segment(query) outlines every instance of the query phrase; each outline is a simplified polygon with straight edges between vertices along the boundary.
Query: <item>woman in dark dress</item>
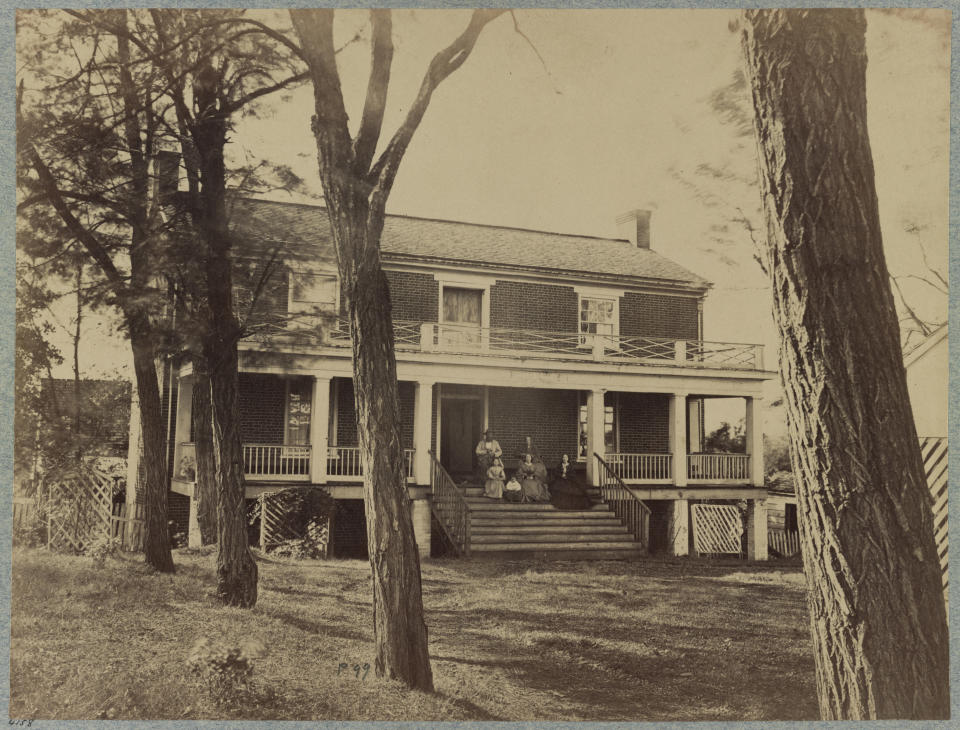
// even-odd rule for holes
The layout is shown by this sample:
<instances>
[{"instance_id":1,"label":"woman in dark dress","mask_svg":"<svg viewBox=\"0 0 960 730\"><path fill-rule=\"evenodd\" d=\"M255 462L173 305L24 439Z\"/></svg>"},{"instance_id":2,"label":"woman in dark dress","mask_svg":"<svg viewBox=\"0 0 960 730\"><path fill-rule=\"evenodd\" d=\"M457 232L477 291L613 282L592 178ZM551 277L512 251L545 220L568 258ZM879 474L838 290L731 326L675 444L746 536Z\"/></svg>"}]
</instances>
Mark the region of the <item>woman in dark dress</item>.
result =
<instances>
[{"instance_id":1,"label":"woman in dark dress","mask_svg":"<svg viewBox=\"0 0 960 730\"><path fill-rule=\"evenodd\" d=\"M582 510L589 509L592 505L590 498L583 486L579 484L573 473L573 466L570 462L568 455L564 454L560 463L556 469L554 479L551 483L549 490L551 504L561 510Z\"/></svg>"}]
</instances>

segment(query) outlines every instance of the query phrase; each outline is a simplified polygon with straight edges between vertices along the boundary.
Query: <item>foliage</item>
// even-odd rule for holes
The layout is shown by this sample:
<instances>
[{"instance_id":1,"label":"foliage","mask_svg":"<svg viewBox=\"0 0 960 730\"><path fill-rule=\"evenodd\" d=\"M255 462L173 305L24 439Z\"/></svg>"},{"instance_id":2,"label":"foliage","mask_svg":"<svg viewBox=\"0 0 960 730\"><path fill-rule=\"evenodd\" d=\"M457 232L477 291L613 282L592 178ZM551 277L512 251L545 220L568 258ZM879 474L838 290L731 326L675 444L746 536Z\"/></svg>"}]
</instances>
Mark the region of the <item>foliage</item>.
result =
<instances>
[{"instance_id":1,"label":"foliage","mask_svg":"<svg viewBox=\"0 0 960 730\"><path fill-rule=\"evenodd\" d=\"M187 660L188 669L217 705L233 705L242 706L248 703L248 699L256 699L254 680L254 662L266 653L262 644L249 640L234 644L221 640L213 640L202 638L195 643Z\"/></svg>"},{"instance_id":2,"label":"foliage","mask_svg":"<svg viewBox=\"0 0 960 730\"><path fill-rule=\"evenodd\" d=\"M720 426L705 437L703 449L705 453L745 453L745 434L744 425L742 421L734 426L724 421Z\"/></svg>"},{"instance_id":3,"label":"foliage","mask_svg":"<svg viewBox=\"0 0 960 730\"><path fill-rule=\"evenodd\" d=\"M786 435L775 437L764 435L764 465L766 473L770 474L778 472L792 472L792 466L789 441Z\"/></svg>"},{"instance_id":4,"label":"foliage","mask_svg":"<svg viewBox=\"0 0 960 730\"><path fill-rule=\"evenodd\" d=\"M95 539L84 546L83 552L86 556L91 558L94 564L98 567L103 567L107 558L112 557L120 550L121 546L119 540L110 536L104 535Z\"/></svg>"}]
</instances>

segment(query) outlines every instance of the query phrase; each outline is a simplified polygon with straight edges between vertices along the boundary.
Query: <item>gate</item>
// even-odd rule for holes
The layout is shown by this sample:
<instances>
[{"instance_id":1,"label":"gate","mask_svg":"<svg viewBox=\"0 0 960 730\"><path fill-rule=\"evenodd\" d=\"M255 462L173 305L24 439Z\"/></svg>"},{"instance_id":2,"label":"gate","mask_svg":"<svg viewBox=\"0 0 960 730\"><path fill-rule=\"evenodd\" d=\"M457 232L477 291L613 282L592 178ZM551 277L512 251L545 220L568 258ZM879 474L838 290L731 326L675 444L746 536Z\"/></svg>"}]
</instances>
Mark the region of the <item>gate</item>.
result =
<instances>
[{"instance_id":1,"label":"gate","mask_svg":"<svg viewBox=\"0 0 960 730\"><path fill-rule=\"evenodd\" d=\"M739 508L733 505L695 504L691 506L694 547L698 554L740 554L742 550L743 523Z\"/></svg>"},{"instance_id":2,"label":"gate","mask_svg":"<svg viewBox=\"0 0 960 730\"><path fill-rule=\"evenodd\" d=\"M46 483L43 495L43 510L46 514L48 530L48 548L55 551L81 553L91 544L102 539L109 539L112 535L112 504L113 478L95 469L85 469L68 473Z\"/></svg>"}]
</instances>

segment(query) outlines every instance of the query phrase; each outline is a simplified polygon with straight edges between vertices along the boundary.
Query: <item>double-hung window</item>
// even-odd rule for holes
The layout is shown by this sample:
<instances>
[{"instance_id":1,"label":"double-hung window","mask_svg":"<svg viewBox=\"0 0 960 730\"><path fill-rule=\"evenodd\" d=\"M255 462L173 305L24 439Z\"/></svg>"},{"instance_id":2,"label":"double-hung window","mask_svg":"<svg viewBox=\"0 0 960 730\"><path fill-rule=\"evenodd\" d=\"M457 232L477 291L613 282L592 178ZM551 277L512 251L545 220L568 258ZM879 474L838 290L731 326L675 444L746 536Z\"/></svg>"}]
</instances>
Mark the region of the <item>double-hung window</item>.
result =
<instances>
[{"instance_id":1,"label":"double-hung window","mask_svg":"<svg viewBox=\"0 0 960 730\"><path fill-rule=\"evenodd\" d=\"M579 343L581 347L592 347L598 336L607 339L611 339L617 334L618 316L618 303L616 299L581 295L580 299L579 320Z\"/></svg>"}]
</instances>

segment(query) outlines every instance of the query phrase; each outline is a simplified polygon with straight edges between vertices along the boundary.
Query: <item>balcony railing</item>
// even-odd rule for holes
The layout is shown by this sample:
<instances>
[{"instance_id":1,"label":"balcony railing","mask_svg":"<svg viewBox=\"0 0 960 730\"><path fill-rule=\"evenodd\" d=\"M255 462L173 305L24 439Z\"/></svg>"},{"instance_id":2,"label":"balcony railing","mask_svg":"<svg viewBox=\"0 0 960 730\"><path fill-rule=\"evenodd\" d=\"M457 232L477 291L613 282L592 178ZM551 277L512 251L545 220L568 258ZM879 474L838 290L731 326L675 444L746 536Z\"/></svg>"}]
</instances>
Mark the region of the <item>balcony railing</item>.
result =
<instances>
[{"instance_id":1,"label":"balcony railing","mask_svg":"<svg viewBox=\"0 0 960 730\"><path fill-rule=\"evenodd\" d=\"M394 320L395 345L398 350L489 356L556 359L624 364L639 364L757 370L762 369L762 345L591 334L512 328L483 327L459 324ZM326 335L325 344L346 347L350 346L350 326L346 319L338 319Z\"/></svg>"},{"instance_id":2,"label":"balcony railing","mask_svg":"<svg viewBox=\"0 0 960 730\"><path fill-rule=\"evenodd\" d=\"M672 479L672 455L663 453L650 454L642 453L606 453L604 457L605 462L624 483L670 483Z\"/></svg>"},{"instance_id":3,"label":"balcony railing","mask_svg":"<svg viewBox=\"0 0 960 730\"><path fill-rule=\"evenodd\" d=\"M327 474L330 479L346 482L361 482L363 478L363 470L359 447L335 446L328 449L327 466ZM405 475L408 482L414 481L414 458L415 450L407 447L404 451L405 461Z\"/></svg>"},{"instance_id":4,"label":"balcony railing","mask_svg":"<svg viewBox=\"0 0 960 730\"><path fill-rule=\"evenodd\" d=\"M252 480L289 481L310 481L310 466L312 450L310 445L251 444L247 443L243 445L243 458L245 477Z\"/></svg>"},{"instance_id":5,"label":"balcony railing","mask_svg":"<svg viewBox=\"0 0 960 730\"><path fill-rule=\"evenodd\" d=\"M725 481L748 482L750 477L750 454L715 453L713 454L691 454L687 456L688 468L688 478L690 482L703 481Z\"/></svg>"}]
</instances>

